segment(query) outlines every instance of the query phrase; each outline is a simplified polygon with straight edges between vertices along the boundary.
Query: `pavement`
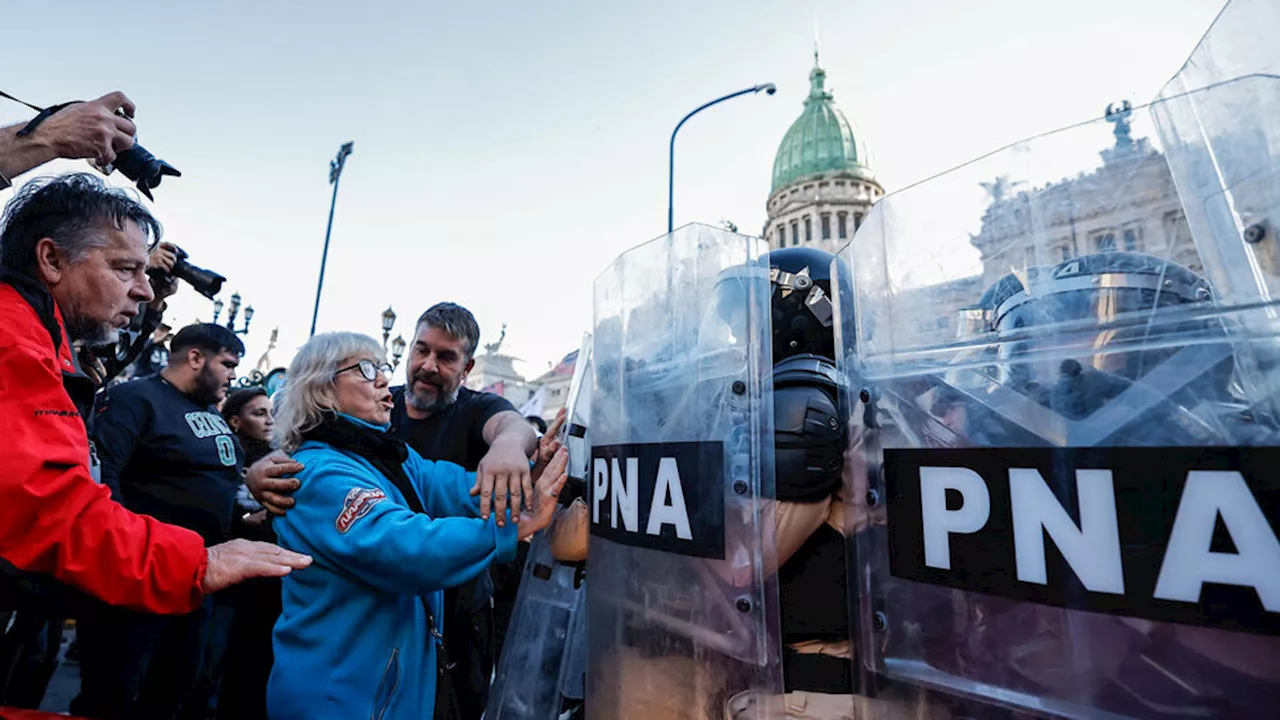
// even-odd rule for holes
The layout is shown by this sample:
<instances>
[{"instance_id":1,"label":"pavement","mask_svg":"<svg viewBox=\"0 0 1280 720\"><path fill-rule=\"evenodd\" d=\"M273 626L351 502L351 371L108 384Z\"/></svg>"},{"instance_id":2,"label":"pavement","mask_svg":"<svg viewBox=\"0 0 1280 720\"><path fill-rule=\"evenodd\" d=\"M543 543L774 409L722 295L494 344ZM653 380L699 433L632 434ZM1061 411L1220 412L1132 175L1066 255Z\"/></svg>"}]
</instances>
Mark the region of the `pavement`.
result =
<instances>
[{"instance_id":1,"label":"pavement","mask_svg":"<svg viewBox=\"0 0 1280 720\"><path fill-rule=\"evenodd\" d=\"M41 711L64 714L68 714L70 703L79 692L80 686L80 671L78 662L66 660L66 653L75 638L75 629L64 630L63 639L59 652L59 665L51 680L40 708Z\"/></svg>"}]
</instances>

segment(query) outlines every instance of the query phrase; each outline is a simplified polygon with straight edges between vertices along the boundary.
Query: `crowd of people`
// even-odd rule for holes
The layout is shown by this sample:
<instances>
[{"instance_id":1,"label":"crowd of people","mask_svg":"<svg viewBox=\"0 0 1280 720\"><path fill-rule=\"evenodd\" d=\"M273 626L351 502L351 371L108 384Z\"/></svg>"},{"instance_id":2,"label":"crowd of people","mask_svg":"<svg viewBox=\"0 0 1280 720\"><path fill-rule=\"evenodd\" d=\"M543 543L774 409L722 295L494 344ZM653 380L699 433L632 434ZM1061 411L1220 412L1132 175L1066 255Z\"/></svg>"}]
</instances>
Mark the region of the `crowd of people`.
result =
<instances>
[{"instance_id":1,"label":"crowd of people","mask_svg":"<svg viewBox=\"0 0 1280 720\"><path fill-rule=\"evenodd\" d=\"M566 453L555 439L558 422L541 435L506 399L464 387L481 334L472 313L455 303L437 303L419 316L401 387L393 387L383 345L362 334L337 332L313 336L294 356L284 388L273 397L261 386L231 390L245 348L234 331L202 322L173 331L163 320L166 299L180 290L172 273L179 251L161 240L162 226L135 197L86 172L34 179L18 189L0 219L0 428L10 444L0 469L0 607L8 619L0 646L0 704L37 709L54 670L62 627L74 619L81 686L70 713L85 718L261 718L481 716L519 573L522 542L550 523L565 476ZM52 112L30 133L0 128L0 185L55 158L88 159L103 168L134 144L133 104L121 93ZM128 327L138 339L122 349L121 334Z\"/></svg>"}]
</instances>

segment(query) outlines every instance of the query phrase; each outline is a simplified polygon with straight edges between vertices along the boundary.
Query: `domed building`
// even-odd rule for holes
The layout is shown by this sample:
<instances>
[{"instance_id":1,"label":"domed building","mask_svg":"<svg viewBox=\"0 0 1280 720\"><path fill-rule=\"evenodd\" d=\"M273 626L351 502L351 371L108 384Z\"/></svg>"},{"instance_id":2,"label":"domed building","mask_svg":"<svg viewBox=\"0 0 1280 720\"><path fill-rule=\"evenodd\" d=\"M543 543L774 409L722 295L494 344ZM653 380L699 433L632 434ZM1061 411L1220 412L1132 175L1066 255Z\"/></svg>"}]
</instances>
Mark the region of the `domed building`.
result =
<instances>
[{"instance_id":1,"label":"domed building","mask_svg":"<svg viewBox=\"0 0 1280 720\"><path fill-rule=\"evenodd\" d=\"M773 169L771 193L767 203L767 221L762 235L773 249L803 244L834 252L847 243L873 204L885 194L869 168L866 150L858 141L848 120L836 106L831 92L825 88L826 73L820 66L815 51L815 64L810 74L810 92L804 103L804 110L787 131L777 151Z\"/></svg>"}]
</instances>

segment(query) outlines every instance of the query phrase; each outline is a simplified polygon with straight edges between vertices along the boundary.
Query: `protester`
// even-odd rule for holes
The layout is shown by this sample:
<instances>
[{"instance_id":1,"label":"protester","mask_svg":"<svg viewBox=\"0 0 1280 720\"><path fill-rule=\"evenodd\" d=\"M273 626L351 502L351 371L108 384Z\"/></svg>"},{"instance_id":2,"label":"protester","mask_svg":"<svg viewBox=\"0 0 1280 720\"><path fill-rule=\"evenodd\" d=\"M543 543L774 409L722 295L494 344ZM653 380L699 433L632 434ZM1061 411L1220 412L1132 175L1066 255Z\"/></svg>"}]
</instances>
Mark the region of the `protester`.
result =
<instances>
[{"instance_id":1,"label":"protester","mask_svg":"<svg viewBox=\"0 0 1280 720\"><path fill-rule=\"evenodd\" d=\"M0 396L0 434L8 443L0 465L0 552L6 583L4 602L28 601L44 605L79 602L82 592L113 605L157 613L182 614L200 606L203 596L253 576L278 576L308 565L311 560L270 545L239 541L208 547L197 533L133 513L113 501L107 488L96 484L84 419L93 403L94 383L82 373L72 349L73 341L110 342L154 295L147 277L148 239L160 236L160 226L137 201L89 174L75 174L24 186L5 207L0 232Z\"/></svg>"},{"instance_id":2,"label":"protester","mask_svg":"<svg viewBox=\"0 0 1280 720\"><path fill-rule=\"evenodd\" d=\"M264 387L259 386L238 389L228 394L221 410L223 416L245 450L246 465L250 465L271 452L271 437L274 426L273 404ZM256 509L261 510L261 504Z\"/></svg>"},{"instance_id":3,"label":"protester","mask_svg":"<svg viewBox=\"0 0 1280 720\"><path fill-rule=\"evenodd\" d=\"M371 337L348 332L314 336L294 358L278 403L276 435L283 449L303 462L296 508L274 523L282 545L319 556L316 567L283 582L283 613L274 631L276 658L267 694L271 719L371 716L382 719L458 716L438 708L451 705L448 676L442 666L449 650L447 639L441 644L437 623L446 611L441 591L485 572L492 562L513 558L518 537L529 535L546 526L555 508L555 497L566 480L567 453L561 451L541 474L541 464L532 473L538 484L523 495L524 502L508 516L503 508L488 516L485 499L474 498L475 475L452 463L428 461L388 433L393 404L382 348ZM437 696L437 678L445 680Z\"/></svg>"},{"instance_id":4,"label":"protester","mask_svg":"<svg viewBox=\"0 0 1280 720\"><path fill-rule=\"evenodd\" d=\"M233 331L215 324L195 324L182 329L172 340L170 361L160 374L114 387L103 395L94 418L93 434L102 463L102 479L129 509L196 531L208 546L226 541L230 536L235 494L241 479L244 455L227 423L212 407L225 396L245 348ZM206 597L201 608L180 616L159 616L119 610L80 622L82 690L72 707L72 713L99 718L172 718L177 715L200 674L214 598Z\"/></svg>"},{"instance_id":5,"label":"protester","mask_svg":"<svg viewBox=\"0 0 1280 720\"><path fill-rule=\"evenodd\" d=\"M406 386L393 389L392 433L428 460L446 460L476 473L481 511L487 520L491 508L498 513L500 525L507 506L518 515L523 498L530 495L530 458L538 446L535 432L511 404L500 396L472 391L463 385L472 367L479 340L479 327L470 311L454 303L438 303L420 316L406 366ZM445 641L451 648L463 717L479 719L484 709L496 656L494 611L490 606L495 594L490 574L486 572L445 593ZM287 494L296 488L296 481L272 478L284 471L296 471L288 457L276 454L250 467L246 481L252 491L272 512L283 513L294 504ZM508 613L515 594L515 583L504 584L501 605ZM501 569L505 577L519 578L519 558Z\"/></svg>"}]
</instances>

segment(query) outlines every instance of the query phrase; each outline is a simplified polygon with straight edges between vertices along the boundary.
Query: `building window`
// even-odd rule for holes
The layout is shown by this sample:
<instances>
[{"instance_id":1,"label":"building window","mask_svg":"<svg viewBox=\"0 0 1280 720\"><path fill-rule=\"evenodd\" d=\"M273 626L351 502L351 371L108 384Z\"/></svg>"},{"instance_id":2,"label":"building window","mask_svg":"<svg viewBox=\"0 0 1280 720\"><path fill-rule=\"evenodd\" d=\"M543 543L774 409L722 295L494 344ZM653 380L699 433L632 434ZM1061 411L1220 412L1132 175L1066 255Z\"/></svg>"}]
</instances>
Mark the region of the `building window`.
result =
<instances>
[{"instance_id":1,"label":"building window","mask_svg":"<svg viewBox=\"0 0 1280 720\"><path fill-rule=\"evenodd\" d=\"M1069 245L1063 245L1058 247L1059 253L1059 262L1066 262L1072 258L1072 252Z\"/></svg>"},{"instance_id":2,"label":"building window","mask_svg":"<svg viewBox=\"0 0 1280 720\"><path fill-rule=\"evenodd\" d=\"M806 242L812 242L813 237L812 232L812 220L811 216L807 216L804 218L805 232L805 238L804 238Z\"/></svg>"},{"instance_id":3,"label":"building window","mask_svg":"<svg viewBox=\"0 0 1280 720\"><path fill-rule=\"evenodd\" d=\"M799 231L799 227L798 220L791 220L791 232L792 244L793 246L798 245L800 236Z\"/></svg>"},{"instance_id":4,"label":"building window","mask_svg":"<svg viewBox=\"0 0 1280 720\"><path fill-rule=\"evenodd\" d=\"M778 240L777 247L781 248L785 247L786 237L785 224L779 223L777 227L777 234Z\"/></svg>"},{"instance_id":5,"label":"building window","mask_svg":"<svg viewBox=\"0 0 1280 720\"><path fill-rule=\"evenodd\" d=\"M823 240L827 240L831 239L831 218L829 213L825 213L821 215L821 236Z\"/></svg>"},{"instance_id":6,"label":"building window","mask_svg":"<svg viewBox=\"0 0 1280 720\"><path fill-rule=\"evenodd\" d=\"M843 181L836 181L835 184L836 187L843 187L845 186L845 182Z\"/></svg>"},{"instance_id":7,"label":"building window","mask_svg":"<svg viewBox=\"0 0 1280 720\"><path fill-rule=\"evenodd\" d=\"M1114 231L1106 230L1093 235L1093 244L1098 252L1107 252L1116 250L1116 240Z\"/></svg>"},{"instance_id":8,"label":"building window","mask_svg":"<svg viewBox=\"0 0 1280 720\"><path fill-rule=\"evenodd\" d=\"M1124 229L1123 235L1124 249L1127 251L1138 251L1138 241L1139 229L1134 227Z\"/></svg>"},{"instance_id":9,"label":"building window","mask_svg":"<svg viewBox=\"0 0 1280 720\"><path fill-rule=\"evenodd\" d=\"M860 227L864 216L860 213L854 213L854 230L855 234Z\"/></svg>"},{"instance_id":10,"label":"building window","mask_svg":"<svg viewBox=\"0 0 1280 720\"><path fill-rule=\"evenodd\" d=\"M843 212L837 213L837 228L838 238L843 239L847 239L847 213Z\"/></svg>"}]
</instances>

